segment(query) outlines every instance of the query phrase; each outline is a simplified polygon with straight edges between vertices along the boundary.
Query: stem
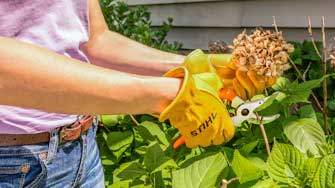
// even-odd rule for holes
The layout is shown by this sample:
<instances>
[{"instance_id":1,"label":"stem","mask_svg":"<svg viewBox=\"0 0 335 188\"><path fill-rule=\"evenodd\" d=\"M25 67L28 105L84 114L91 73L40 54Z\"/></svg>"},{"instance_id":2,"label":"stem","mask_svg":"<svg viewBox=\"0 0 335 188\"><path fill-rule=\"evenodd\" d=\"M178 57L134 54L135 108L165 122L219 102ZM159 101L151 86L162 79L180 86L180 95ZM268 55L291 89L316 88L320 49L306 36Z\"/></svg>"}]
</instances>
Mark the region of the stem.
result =
<instances>
[{"instance_id":1,"label":"stem","mask_svg":"<svg viewBox=\"0 0 335 188\"><path fill-rule=\"evenodd\" d=\"M278 34L279 31L276 23L276 19L274 15L273 18L273 25L275 29L275 30Z\"/></svg>"},{"instance_id":2,"label":"stem","mask_svg":"<svg viewBox=\"0 0 335 188\"><path fill-rule=\"evenodd\" d=\"M326 135L329 135L330 132L328 123L327 118L327 94L328 96L327 87L327 79L326 77L323 81L323 112L324 126ZM323 15L321 19L322 23L322 35L323 53L323 59L322 57L323 65L323 75L324 77L327 73L327 61L326 63L327 57L326 41L325 36L325 20Z\"/></svg>"},{"instance_id":3,"label":"stem","mask_svg":"<svg viewBox=\"0 0 335 188\"><path fill-rule=\"evenodd\" d=\"M133 115L129 115L135 125L139 126L140 124L135 118Z\"/></svg>"},{"instance_id":4,"label":"stem","mask_svg":"<svg viewBox=\"0 0 335 188\"><path fill-rule=\"evenodd\" d=\"M294 68L296 72L297 72L299 76L302 80L304 82L306 82L305 76L303 76L307 73L310 66L309 64L309 66L304 73L304 74L301 73L290 57L288 57L291 64ZM308 15L308 22L309 26L308 28L308 32L311 38L314 48L316 52L320 57L321 59L321 56L318 50L314 41L314 39L312 34L312 30L310 18ZM323 111L323 109L316 96L313 91L311 93L312 97L320 111ZM278 29L276 22L275 16L273 16L273 26L274 26L277 33L279 32Z\"/></svg>"},{"instance_id":5,"label":"stem","mask_svg":"<svg viewBox=\"0 0 335 188\"><path fill-rule=\"evenodd\" d=\"M221 188L227 188L229 184L239 180L239 179L240 178L236 177L234 178L233 178L229 180L223 179L221 183Z\"/></svg>"},{"instance_id":6,"label":"stem","mask_svg":"<svg viewBox=\"0 0 335 188\"><path fill-rule=\"evenodd\" d=\"M306 80L300 71L296 66L290 57L289 58L288 57L289 61L294 68L296 72L297 72L300 79L304 82L306 82ZM321 112L322 110L323 112L323 109L321 105L313 91L312 90L311 94L314 101L317 106Z\"/></svg>"},{"instance_id":7,"label":"stem","mask_svg":"<svg viewBox=\"0 0 335 188\"><path fill-rule=\"evenodd\" d=\"M271 151L270 152L270 147L266 132L263 124L263 119L259 117L258 113L255 113L258 121L260 122L259 124L262 134L266 147L266 149L268 156L270 155Z\"/></svg>"},{"instance_id":8,"label":"stem","mask_svg":"<svg viewBox=\"0 0 335 188\"><path fill-rule=\"evenodd\" d=\"M305 80L306 80L306 76L309 70L310 70L311 64L313 62L309 62L308 66L307 67L302 76L302 79Z\"/></svg>"},{"instance_id":9,"label":"stem","mask_svg":"<svg viewBox=\"0 0 335 188\"><path fill-rule=\"evenodd\" d=\"M312 27L310 16L308 16L308 30L309 36L313 45L314 48L317 54L320 58L321 60L322 58L322 57L320 53L318 48L317 47L313 36Z\"/></svg>"},{"instance_id":10,"label":"stem","mask_svg":"<svg viewBox=\"0 0 335 188\"><path fill-rule=\"evenodd\" d=\"M288 57L289 61L297 73L300 79L301 78L305 83L305 80L302 75L302 74L295 64L290 57Z\"/></svg>"}]
</instances>

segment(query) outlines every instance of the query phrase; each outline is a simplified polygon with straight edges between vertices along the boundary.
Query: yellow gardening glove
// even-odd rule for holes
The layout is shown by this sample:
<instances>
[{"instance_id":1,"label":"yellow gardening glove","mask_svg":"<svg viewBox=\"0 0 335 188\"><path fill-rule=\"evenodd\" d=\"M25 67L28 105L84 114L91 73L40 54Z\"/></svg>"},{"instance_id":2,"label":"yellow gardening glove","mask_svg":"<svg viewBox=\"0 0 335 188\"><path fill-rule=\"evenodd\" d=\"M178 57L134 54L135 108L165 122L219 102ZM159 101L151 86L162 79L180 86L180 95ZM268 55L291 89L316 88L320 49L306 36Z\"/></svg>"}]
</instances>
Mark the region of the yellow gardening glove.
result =
<instances>
[{"instance_id":1,"label":"yellow gardening glove","mask_svg":"<svg viewBox=\"0 0 335 188\"><path fill-rule=\"evenodd\" d=\"M250 98L255 95L264 92L265 88L270 86L274 84L276 80L274 77L268 78L270 77L261 76L257 75L254 71L250 70L245 70L241 68L238 68L238 62L233 62L231 54L205 54L200 50L198 49L189 54L186 58L183 65L192 73L215 72L221 79L223 83L224 87L233 88L240 97L244 99Z\"/></svg>"},{"instance_id":2,"label":"yellow gardening glove","mask_svg":"<svg viewBox=\"0 0 335 188\"><path fill-rule=\"evenodd\" d=\"M170 71L163 76L167 77L182 78L183 82L182 86L177 96L169 106L160 114L159 119L161 121L170 120L171 125L175 126L185 138L186 145L191 148L199 146L207 147L213 144L218 145L228 141L233 137L235 130L232 121L226 108L218 96L218 92L222 85L221 81L215 73L208 72L197 74L190 74L185 67L179 67Z\"/></svg>"},{"instance_id":3,"label":"yellow gardening glove","mask_svg":"<svg viewBox=\"0 0 335 188\"><path fill-rule=\"evenodd\" d=\"M209 54L207 59L210 63L215 69L218 75L224 82L224 87L228 87L233 88L240 97L244 99L249 99L255 95L263 92L268 87L272 86L276 81L276 77L270 77L258 75L255 71L251 70L247 70L239 65L239 62L234 61L231 54Z\"/></svg>"}]
</instances>

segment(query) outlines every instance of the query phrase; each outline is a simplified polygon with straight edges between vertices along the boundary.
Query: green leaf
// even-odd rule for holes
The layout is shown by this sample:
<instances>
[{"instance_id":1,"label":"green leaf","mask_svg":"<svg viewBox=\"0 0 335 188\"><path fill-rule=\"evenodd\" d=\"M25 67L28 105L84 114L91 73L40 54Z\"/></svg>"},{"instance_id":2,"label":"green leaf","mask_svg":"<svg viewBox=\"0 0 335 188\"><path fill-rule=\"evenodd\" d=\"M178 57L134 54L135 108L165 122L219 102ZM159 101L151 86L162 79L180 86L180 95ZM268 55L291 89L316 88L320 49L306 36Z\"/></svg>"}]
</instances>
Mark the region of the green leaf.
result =
<instances>
[{"instance_id":1,"label":"green leaf","mask_svg":"<svg viewBox=\"0 0 335 188\"><path fill-rule=\"evenodd\" d=\"M310 70L308 72L308 78L311 80L317 79L322 77L323 76L322 69L322 64L320 63L312 63L310 67Z\"/></svg>"},{"instance_id":2,"label":"green leaf","mask_svg":"<svg viewBox=\"0 0 335 188\"><path fill-rule=\"evenodd\" d=\"M236 175L238 176L240 183L244 183L249 181L256 180L263 176L263 171L257 167L250 161L241 155L238 151L239 150L235 150L234 153L234 157L232 163L232 167Z\"/></svg>"},{"instance_id":3,"label":"green leaf","mask_svg":"<svg viewBox=\"0 0 335 188\"><path fill-rule=\"evenodd\" d=\"M115 160L109 159L101 159L102 164L105 165L114 165L115 164Z\"/></svg>"},{"instance_id":4,"label":"green leaf","mask_svg":"<svg viewBox=\"0 0 335 188\"><path fill-rule=\"evenodd\" d=\"M284 77L279 77L276 82L272 87L272 89L274 89L276 91L280 91L284 90L288 87L290 83L289 79L288 79Z\"/></svg>"},{"instance_id":5,"label":"green leaf","mask_svg":"<svg viewBox=\"0 0 335 188\"><path fill-rule=\"evenodd\" d=\"M280 188L280 186L271 179L264 179L266 180L261 180L257 182L258 183L251 187L252 188Z\"/></svg>"},{"instance_id":6,"label":"green leaf","mask_svg":"<svg viewBox=\"0 0 335 188\"><path fill-rule=\"evenodd\" d=\"M303 60L308 61L322 62L321 61L320 57L317 53L314 47L312 42L310 41L304 41L303 44L303 49L302 47L303 54L302 56ZM315 41L315 43L319 52L322 54L322 43L318 41Z\"/></svg>"},{"instance_id":7,"label":"green leaf","mask_svg":"<svg viewBox=\"0 0 335 188\"><path fill-rule=\"evenodd\" d=\"M257 140L255 141L253 141L249 143L243 145L243 146L240 151L242 154L248 154L253 150L256 148L259 143L259 141Z\"/></svg>"},{"instance_id":8,"label":"green leaf","mask_svg":"<svg viewBox=\"0 0 335 188\"><path fill-rule=\"evenodd\" d=\"M301 58L302 53L302 49L303 47L301 43L299 42L290 41L288 42L294 46L294 50L293 52L289 54L291 59L294 60L298 58Z\"/></svg>"},{"instance_id":9,"label":"green leaf","mask_svg":"<svg viewBox=\"0 0 335 188\"><path fill-rule=\"evenodd\" d=\"M156 188L154 187L150 184L146 185L144 183L140 184L133 185L129 188Z\"/></svg>"},{"instance_id":10,"label":"green leaf","mask_svg":"<svg viewBox=\"0 0 335 188\"><path fill-rule=\"evenodd\" d=\"M314 88L320 87L320 83L322 82L325 77L315 80L312 80L301 83L300 84L296 81L290 84L286 91L283 92L288 96L282 102L282 103L290 105L295 103L302 102L309 102L308 100L309 96Z\"/></svg>"},{"instance_id":11,"label":"green leaf","mask_svg":"<svg viewBox=\"0 0 335 188\"><path fill-rule=\"evenodd\" d=\"M270 155L267 161L268 169L268 173L270 177L277 181L298 187L304 184L304 179L305 175L304 168L307 158L307 156L292 146L287 144L275 143L273 147Z\"/></svg>"},{"instance_id":12,"label":"green leaf","mask_svg":"<svg viewBox=\"0 0 335 188\"><path fill-rule=\"evenodd\" d=\"M268 170L267 169L267 166L265 162L266 161L264 161L259 157L255 157L251 156L251 157L246 158L250 161L256 166L260 169L264 171Z\"/></svg>"},{"instance_id":13,"label":"green leaf","mask_svg":"<svg viewBox=\"0 0 335 188\"><path fill-rule=\"evenodd\" d=\"M334 188L335 186L335 154L331 154L323 158L320 163L317 171L313 180L312 188Z\"/></svg>"},{"instance_id":14,"label":"green leaf","mask_svg":"<svg viewBox=\"0 0 335 188\"><path fill-rule=\"evenodd\" d=\"M147 172L141 165L138 161L133 161L131 162L123 163L119 168L114 171L116 177L117 177L123 180L130 179L134 179L143 175L147 174Z\"/></svg>"},{"instance_id":15,"label":"green leaf","mask_svg":"<svg viewBox=\"0 0 335 188\"><path fill-rule=\"evenodd\" d=\"M108 186L107 188L130 188L130 184L131 180L124 180L126 181L121 181L113 182L113 184Z\"/></svg>"},{"instance_id":16,"label":"green leaf","mask_svg":"<svg viewBox=\"0 0 335 188\"><path fill-rule=\"evenodd\" d=\"M320 157L323 155L320 152L319 146L326 144L326 139L323 130L317 121L313 119L309 118L305 118L301 119L297 119L289 122L285 125L284 126L284 132L285 134L294 146L299 149L302 153L306 153L308 152L312 153L315 157Z\"/></svg>"},{"instance_id":17,"label":"green leaf","mask_svg":"<svg viewBox=\"0 0 335 188\"><path fill-rule=\"evenodd\" d=\"M164 183L164 181L162 175L162 171L158 171L160 172L156 172L152 175L153 183L153 187L165 188L166 187Z\"/></svg>"},{"instance_id":18,"label":"green leaf","mask_svg":"<svg viewBox=\"0 0 335 188\"><path fill-rule=\"evenodd\" d=\"M272 116L279 115L279 113L282 109L283 108L281 104L281 103L276 100L274 100L271 105L270 105L266 108L262 110L258 111L258 114L261 116L270 116L268 117ZM270 122L263 121L263 124L266 124Z\"/></svg>"},{"instance_id":19,"label":"green leaf","mask_svg":"<svg viewBox=\"0 0 335 188\"><path fill-rule=\"evenodd\" d=\"M179 170L173 172L173 180L172 187L175 188L214 188L216 182L224 168L228 166L228 165L222 153L217 153L212 155L211 155L199 160L188 166Z\"/></svg>"},{"instance_id":20,"label":"green leaf","mask_svg":"<svg viewBox=\"0 0 335 188\"><path fill-rule=\"evenodd\" d=\"M133 141L134 137L133 138L133 133L130 131L127 131L123 132L112 132L108 134L107 143L108 148L112 151L116 151L124 147L128 147Z\"/></svg>"},{"instance_id":21,"label":"green leaf","mask_svg":"<svg viewBox=\"0 0 335 188\"><path fill-rule=\"evenodd\" d=\"M146 152L148 148L148 147L149 146L146 145L142 146L135 148L135 152L141 155L144 155Z\"/></svg>"},{"instance_id":22,"label":"green leaf","mask_svg":"<svg viewBox=\"0 0 335 188\"><path fill-rule=\"evenodd\" d=\"M159 171L162 171L163 169L170 168L178 168L178 166L174 160L172 159L171 159L167 160L167 161L163 163L151 172L154 173Z\"/></svg>"},{"instance_id":23,"label":"green leaf","mask_svg":"<svg viewBox=\"0 0 335 188\"><path fill-rule=\"evenodd\" d=\"M114 126L118 124L119 124L119 123L124 117L124 115L101 115L100 118L101 123L106 126Z\"/></svg>"},{"instance_id":24,"label":"green leaf","mask_svg":"<svg viewBox=\"0 0 335 188\"><path fill-rule=\"evenodd\" d=\"M310 118L317 121L317 117L314 109L312 106L313 105L306 105L302 107L301 107L298 112L300 118Z\"/></svg>"},{"instance_id":25,"label":"green leaf","mask_svg":"<svg viewBox=\"0 0 335 188\"><path fill-rule=\"evenodd\" d=\"M308 159L305 165L305 170L307 175L306 177L308 180L307 184L311 186L312 184L312 182L314 178L318 168L321 160L321 158L308 158Z\"/></svg>"},{"instance_id":26,"label":"green leaf","mask_svg":"<svg viewBox=\"0 0 335 188\"><path fill-rule=\"evenodd\" d=\"M274 94L267 98L263 104L259 106L253 111L258 112L259 112L259 111L267 109L268 107L272 105L275 100L277 96L276 92L275 94Z\"/></svg>"},{"instance_id":27,"label":"green leaf","mask_svg":"<svg viewBox=\"0 0 335 188\"><path fill-rule=\"evenodd\" d=\"M331 99L333 100L328 100L327 103L327 107L331 110L335 110L335 99Z\"/></svg>"},{"instance_id":28,"label":"green leaf","mask_svg":"<svg viewBox=\"0 0 335 188\"><path fill-rule=\"evenodd\" d=\"M175 167L177 166L173 160L166 156L165 155L163 151L160 147L158 143L155 143L148 148L144 157L144 164L147 170L151 173L158 171L166 167Z\"/></svg>"},{"instance_id":29,"label":"green leaf","mask_svg":"<svg viewBox=\"0 0 335 188\"><path fill-rule=\"evenodd\" d=\"M140 123L140 126L137 127L139 131L143 138L148 139L153 141L158 140L163 144L166 146L169 146L170 144L168 140L167 139L165 134L157 124L147 121Z\"/></svg>"},{"instance_id":30,"label":"green leaf","mask_svg":"<svg viewBox=\"0 0 335 188\"><path fill-rule=\"evenodd\" d=\"M125 145L127 146L122 147L118 150L114 151L112 151L113 155L115 156L117 160L120 160L122 158L123 154L126 154L126 152L130 145Z\"/></svg>"},{"instance_id":31,"label":"green leaf","mask_svg":"<svg viewBox=\"0 0 335 188\"><path fill-rule=\"evenodd\" d=\"M319 87L321 82L323 81L324 77L319 79L307 81L296 85L290 85L293 86L289 89L291 89L291 92L295 92L302 91L311 90L311 89Z\"/></svg>"},{"instance_id":32,"label":"green leaf","mask_svg":"<svg viewBox=\"0 0 335 188\"><path fill-rule=\"evenodd\" d=\"M296 58L298 59L293 60L294 64L301 65L302 63L302 59L300 58Z\"/></svg>"},{"instance_id":33,"label":"green leaf","mask_svg":"<svg viewBox=\"0 0 335 188\"><path fill-rule=\"evenodd\" d=\"M98 133L97 134L96 138L99 148L100 155L102 162L103 165L113 165L117 163L117 161L115 157L108 147L106 142L107 138L107 134L105 132L101 131Z\"/></svg>"},{"instance_id":34,"label":"green leaf","mask_svg":"<svg viewBox=\"0 0 335 188\"><path fill-rule=\"evenodd\" d=\"M278 100L281 96L280 92L276 92L274 93L266 99L266 100L262 105L257 107L254 111L259 113L258 114L261 116L270 116L277 115L280 111L282 108L282 106ZM268 123L270 122L263 122L263 124Z\"/></svg>"}]
</instances>

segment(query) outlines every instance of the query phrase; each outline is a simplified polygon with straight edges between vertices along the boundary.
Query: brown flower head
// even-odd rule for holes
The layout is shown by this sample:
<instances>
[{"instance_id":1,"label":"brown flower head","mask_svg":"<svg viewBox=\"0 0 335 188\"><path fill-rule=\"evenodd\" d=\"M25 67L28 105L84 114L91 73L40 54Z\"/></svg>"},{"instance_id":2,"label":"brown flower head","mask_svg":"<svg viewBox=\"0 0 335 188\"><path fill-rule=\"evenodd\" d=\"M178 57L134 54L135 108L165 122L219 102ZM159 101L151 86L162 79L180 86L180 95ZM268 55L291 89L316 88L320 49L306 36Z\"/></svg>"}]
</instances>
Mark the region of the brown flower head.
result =
<instances>
[{"instance_id":1,"label":"brown flower head","mask_svg":"<svg viewBox=\"0 0 335 188\"><path fill-rule=\"evenodd\" d=\"M239 62L238 66L242 66L247 68L249 70L254 70L257 74L271 77L277 77L282 75L284 71L290 68L288 61L289 53L294 52L294 47L290 44L285 41L282 32L272 32L269 30L263 30L257 29L254 31L249 36L245 30L235 38L232 46L229 47L233 49L233 55L235 60Z\"/></svg>"}]
</instances>

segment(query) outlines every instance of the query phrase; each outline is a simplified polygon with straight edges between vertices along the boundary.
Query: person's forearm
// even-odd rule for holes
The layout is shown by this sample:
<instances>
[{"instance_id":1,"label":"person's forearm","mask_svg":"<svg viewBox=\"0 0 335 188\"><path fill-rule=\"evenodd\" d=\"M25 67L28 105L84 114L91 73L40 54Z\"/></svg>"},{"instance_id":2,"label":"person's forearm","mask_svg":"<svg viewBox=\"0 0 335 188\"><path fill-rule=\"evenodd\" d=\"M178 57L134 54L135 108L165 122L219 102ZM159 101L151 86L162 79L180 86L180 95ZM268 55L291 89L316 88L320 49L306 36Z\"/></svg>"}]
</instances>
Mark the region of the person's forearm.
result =
<instances>
[{"instance_id":1,"label":"person's forearm","mask_svg":"<svg viewBox=\"0 0 335 188\"><path fill-rule=\"evenodd\" d=\"M181 55L160 51L144 45L137 42L112 31L106 31L101 33L98 37L92 38L84 45L82 47L83 50L87 55L93 64L126 72L137 74L156 76L160 76L169 70L183 63L185 57Z\"/></svg>"},{"instance_id":2,"label":"person's forearm","mask_svg":"<svg viewBox=\"0 0 335 188\"><path fill-rule=\"evenodd\" d=\"M53 112L73 114L127 114L156 113L162 110L175 96L179 89L180 80L169 78L141 78L132 76L122 73L81 62L52 52L48 50L14 40L0 37L0 104L33 108Z\"/></svg>"}]
</instances>

